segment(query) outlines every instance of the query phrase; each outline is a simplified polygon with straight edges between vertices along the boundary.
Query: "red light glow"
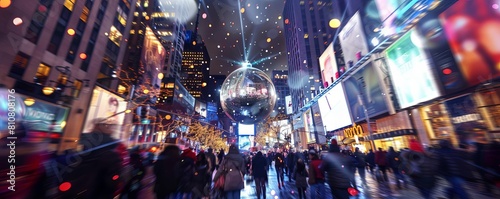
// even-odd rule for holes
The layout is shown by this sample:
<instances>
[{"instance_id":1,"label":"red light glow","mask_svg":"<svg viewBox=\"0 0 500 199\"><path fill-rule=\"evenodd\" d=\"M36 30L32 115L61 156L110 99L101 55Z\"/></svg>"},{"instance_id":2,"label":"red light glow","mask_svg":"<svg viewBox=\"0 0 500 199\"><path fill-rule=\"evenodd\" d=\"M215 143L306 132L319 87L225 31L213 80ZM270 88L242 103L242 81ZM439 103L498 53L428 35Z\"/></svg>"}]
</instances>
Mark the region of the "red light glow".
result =
<instances>
[{"instance_id":1,"label":"red light glow","mask_svg":"<svg viewBox=\"0 0 500 199\"><path fill-rule=\"evenodd\" d=\"M64 192L70 189L71 187L71 183L67 182L63 182L65 183L60 184L59 189L60 191Z\"/></svg>"},{"instance_id":2,"label":"red light glow","mask_svg":"<svg viewBox=\"0 0 500 199\"><path fill-rule=\"evenodd\" d=\"M112 178L112 180L117 180L119 177L119 175L114 175Z\"/></svg>"},{"instance_id":3,"label":"red light glow","mask_svg":"<svg viewBox=\"0 0 500 199\"><path fill-rule=\"evenodd\" d=\"M448 75L452 73L452 70L448 68L444 69L442 72L444 73L442 74Z\"/></svg>"},{"instance_id":4,"label":"red light glow","mask_svg":"<svg viewBox=\"0 0 500 199\"><path fill-rule=\"evenodd\" d=\"M84 53L82 53L78 56L83 60L85 60L87 57L88 56Z\"/></svg>"}]
</instances>

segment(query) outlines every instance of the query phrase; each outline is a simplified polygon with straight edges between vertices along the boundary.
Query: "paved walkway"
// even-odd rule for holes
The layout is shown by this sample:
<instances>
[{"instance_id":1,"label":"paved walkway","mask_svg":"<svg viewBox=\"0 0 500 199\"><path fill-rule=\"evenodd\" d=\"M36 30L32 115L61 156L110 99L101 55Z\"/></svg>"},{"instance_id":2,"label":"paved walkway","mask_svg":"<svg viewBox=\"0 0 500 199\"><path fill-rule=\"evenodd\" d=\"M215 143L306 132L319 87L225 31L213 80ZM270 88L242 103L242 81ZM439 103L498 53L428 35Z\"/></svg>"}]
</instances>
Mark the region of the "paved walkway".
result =
<instances>
[{"instance_id":1,"label":"paved walkway","mask_svg":"<svg viewBox=\"0 0 500 199\"><path fill-rule=\"evenodd\" d=\"M358 197L350 197L353 199L407 199L422 198L415 187L411 184L406 188L399 190L397 189L393 174L388 172L389 183L377 183L373 175L368 172L366 175L367 185L360 185L361 179L356 173L356 180L360 194ZM285 188L279 189L277 182L276 173L273 166L269 171L269 180L268 185L266 188L266 199L293 199L298 198L297 189L295 186L295 182L290 182L288 177L285 174ZM150 167L142 182L143 187L139 195L140 199L154 199L156 198L153 191L155 177L152 173L152 167ZM474 183L468 183L465 189L470 195L470 199L489 199L500 198L500 190L497 190L497 197L491 196L490 197L478 192L482 190L482 186ZM241 195L241 199L256 199L255 186L254 181L246 181L245 189L242 190ZM444 190L449 184L443 180L439 180L437 189L433 197L447 199L444 196ZM332 199L328 185L325 185L326 189L326 195L325 199ZM309 199L309 188L306 192L307 198Z\"/></svg>"}]
</instances>

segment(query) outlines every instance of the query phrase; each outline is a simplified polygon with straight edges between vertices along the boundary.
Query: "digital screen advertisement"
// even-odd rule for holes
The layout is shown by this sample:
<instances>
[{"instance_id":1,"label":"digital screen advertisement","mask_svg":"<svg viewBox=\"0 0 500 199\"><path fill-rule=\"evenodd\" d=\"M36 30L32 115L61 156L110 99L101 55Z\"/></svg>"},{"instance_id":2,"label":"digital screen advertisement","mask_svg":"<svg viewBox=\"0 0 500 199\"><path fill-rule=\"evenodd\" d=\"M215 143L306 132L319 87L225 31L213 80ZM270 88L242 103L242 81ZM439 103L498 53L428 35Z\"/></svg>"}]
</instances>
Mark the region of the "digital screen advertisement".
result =
<instances>
[{"instance_id":1,"label":"digital screen advertisement","mask_svg":"<svg viewBox=\"0 0 500 199\"><path fill-rule=\"evenodd\" d=\"M326 88L330 85L336 80L335 75L336 72L337 74L337 66L335 54L334 55L333 43L331 43L325 50L321 56L320 55L319 59L321 74L323 82L323 87Z\"/></svg>"},{"instance_id":2,"label":"digital screen advertisement","mask_svg":"<svg viewBox=\"0 0 500 199\"><path fill-rule=\"evenodd\" d=\"M199 115L205 118L207 118L207 104L203 102L201 102L197 100L195 103L195 112L201 114Z\"/></svg>"},{"instance_id":3,"label":"digital screen advertisement","mask_svg":"<svg viewBox=\"0 0 500 199\"><path fill-rule=\"evenodd\" d=\"M311 109L308 109L308 110L304 112L303 117L305 119L304 122L305 127L305 131L307 135L307 141L308 143L313 142L315 142L315 138L314 131L315 131L312 114Z\"/></svg>"},{"instance_id":4,"label":"digital screen advertisement","mask_svg":"<svg viewBox=\"0 0 500 199\"><path fill-rule=\"evenodd\" d=\"M390 75L400 108L404 108L412 106L422 102L430 100L440 96L440 92L438 87L431 67L430 60L421 49L416 46L411 39L411 35L414 30L411 30L403 36L385 51Z\"/></svg>"},{"instance_id":5,"label":"digital screen advertisement","mask_svg":"<svg viewBox=\"0 0 500 199\"><path fill-rule=\"evenodd\" d=\"M461 90L468 86L460 71L458 64L455 59L447 40L445 32L438 17L434 14L429 14L421 19L412 33L411 37L414 44L418 47L426 51L433 63L434 68L443 90L447 95Z\"/></svg>"},{"instance_id":6,"label":"digital screen advertisement","mask_svg":"<svg viewBox=\"0 0 500 199\"><path fill-rule=\"evenodd\" d=\"M350 113L348 107L343 88L342 83L339 83L333 87L333 88L320 98L318 99L318 103L321 114L321 119L323 124L326 128L326 131L331 131L342 128L348 126L352 124Z\"/></svg>"},{"instance_id":7,"label":"digital screen advertisement","mask_svg":"<svg viewBox=\"0 0 500 199\"><path fill-rule=\"evenodd\" d=\"M368 54L369 50L368 49L367 41L364 32L362 21L358 10L351 18L340 32L339 37L340 44L341 44L345 62L346 66L345 70L349 69L353 65L364 55Z\"/></svg>"},{"instance_id":8,"label":"digital screen advertisement","mask_svg":"<svg viewBox=\"0 0 500 199\"><path fill-rule=\"evenodd\" d=\"M425 8L435 1L431 0L375 0L377 7L379 12L380 18L383 22L382 34L386 35L386 36L401 32L405 26L418 16L421 12L416 11L416 8Z\"/></svg>"},{"instance_id":9,"label":"digital screen advertisement","mask_svg":"<svg viewBox=\"0 0 500 199\"><path fill-rule=\"evenodd\" d=\"M443 26L452 51L459 66L461 72L465 80L470 87L500 77L500 37L498 36L500 31L500 12L498 7L499 3L497 0L484 0L479 2L473 1L458 1L440 15L440 19Z\"/></svg>"},{"instance_id":10,"label":"digital screen advertisement","mask_svg":"<svg viewBox=\"0 0 500 199\"><path fill-rule=\"evenodd\" d=\"M62 133L64 128L66 124L66 120L69 113L69 109L65 108L45 102L41 100L35 100L35 103L29 106L28 106L23 103L20 105L24 106L24 113L22 117L22 122L26 125L29 130L33 131L54 132L58 133ZM29 97L21 96L21 99L24 101Z\"/></svg>"},{"instance_id":11,"label":"digital screen advertisement","mask_svg":"<svg viewBox=\"0 0 500 199\"><path fill-rule=\"evenodd\" d=\"M348 102L352 116L353 122L358 122L365 119L364 107L367 111L367 112L370 117L378 115L383 113L388 112L387 97L388 95L384 93L381 82L380 73L377 69L370 61L369 63L359 69L350 77L343 82Z\"/></svg>"},{"instance_id":12,"label":"digital screen advertisement","mask_svg":"<svg viewBox=\"0 0 500 199\"><path fill-rule=\"evenodd\" d=\"M254 140L254 136L238 136L238 145L240 150L250 150L251 147L253 147Z\"/></svg>"},{"instance_id":13,"label":"digital screen advertisement","mask_svg":"<svg viewBox=\"0 0 500 199\"><path fill-rule=\"evenodd\" d=\"M144 73L145 81L149 83L154 86L156 85L160 88L161 81L158 77L158 75L163 68L164 61L166 56L166 52L163 46L156 37L156 36L150 27L146 27L143 47L142 58L142 64L144 68Z\"/></svg>"},{"instance_id":14,"label":"digital screen advertisement","mask_svg":"<svg viewBox=\"0 0 500 199\"><path fill-rule=\"evenodd\" d=\"M247 124L238 123L238 135L240 136L247 135L251 135L251 136L255 135L255 124L251 124L247 125Z\"/></svg>"},{"instance_id":15,"label":"digital screen advertisement","mask_svg":"<svg viewBox=\"0 0 500 199\"><path fill-rule=\"evenodd\" d=\"M94 125L94 119L103 118L108 118L108 120L120 126L123 125L125 114L124 112L127 108L127 102L122 98L100 87L96 87L93 92L93 94L87 115L84 127L84 133L88 133L92 132ZM113 137L119 139L119 128L116 128L117 131Z\"/></svg>"}]
</instances>

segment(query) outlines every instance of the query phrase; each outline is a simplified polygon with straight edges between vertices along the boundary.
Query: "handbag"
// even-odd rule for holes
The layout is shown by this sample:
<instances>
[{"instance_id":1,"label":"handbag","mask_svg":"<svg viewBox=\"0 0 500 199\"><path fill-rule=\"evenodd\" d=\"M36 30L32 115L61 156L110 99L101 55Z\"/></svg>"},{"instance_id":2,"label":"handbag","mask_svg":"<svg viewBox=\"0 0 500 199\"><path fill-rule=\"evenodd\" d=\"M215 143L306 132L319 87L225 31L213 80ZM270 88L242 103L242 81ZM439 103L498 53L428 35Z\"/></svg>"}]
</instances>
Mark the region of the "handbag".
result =
<instances>
[{"instance_id":1,"label":"handbag","mask_svg":"<svg viewBox=\"0 0 500 199\"><path fill-rule=\"evenodd\" d=\"M236 169L229 169L225 168L226 172L225 174L225 178L224 191L233 191L240 190L244 188L244 178L242 173L239 167L235 165L234 166L234 162L231 162Z\"/></svg>"},{"instance_id":2,"label":"handbag","mask_svg":"<svg viewBox=\"0 0 500 199\"><path fill-rule=\"evenodd\" d=\"M225 177L226 173L225 169L224 164L220 164L222 165L222 168L220 169L222 173L221 174L216 180L215 178L214 187L216 189L222 189L220 190L224 189L225 181ZM215 173L218 171L216 170L215 170L213 175L215 176Z\"/></svg>"}]
</instances>

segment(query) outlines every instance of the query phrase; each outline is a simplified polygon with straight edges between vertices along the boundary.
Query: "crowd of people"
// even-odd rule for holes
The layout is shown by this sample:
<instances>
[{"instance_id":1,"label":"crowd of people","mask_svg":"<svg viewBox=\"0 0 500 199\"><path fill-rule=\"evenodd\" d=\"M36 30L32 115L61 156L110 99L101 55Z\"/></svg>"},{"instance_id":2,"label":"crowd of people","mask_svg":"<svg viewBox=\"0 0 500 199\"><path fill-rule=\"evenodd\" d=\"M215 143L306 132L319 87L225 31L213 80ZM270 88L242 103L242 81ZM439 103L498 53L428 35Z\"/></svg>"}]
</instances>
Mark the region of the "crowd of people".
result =
<instances>
[{"instance_id":1,"label":"crowd of people","mask_svg":"<svg viewBox=\"0 0 500 199\"><path fill-rule=\"evenodd\" d=\"M396 182L396 189L406 189L410 186L416 187L423 199L435 198L439 180L446 181L449 187L446 191L446 198L454 198L467 199L472 197L464 187L467 181L478 180L483 183L483 192L494 193L500 184L500 147L498 143L470 145L457 149L447 140L441 140L438 146L425 148L416 140L411 140L408 148L397 151L392 147L388 147L387 151L381 148L365 153L358 148L353 151L343 149L332 139L328 152L311 149L303 152L291 150L274 149L269 151L241 152L236 145L231 145L227 153L222 148L217 152L210 148L205 151L188 148L182 150L176 145L166 145L156 156L150 149L138 148L128 149L120 142L110 137L108 123L102 122L95 125L94 131L81 139L84 147L80 152L68 151L64 154L51 156L44 153L22 155L25 147L32 151L33 144L24 144L19 141L16 161L22 161L17 171L16 187L30 191L5 193L10 198L81 198L113 198L117 197L129 199L142 198L140 192L144 185L143 180L148 173L154 177L153 191L157 199L173 199L240 198L240 191L245 188L246 179L254 179L256 197L265 199L268 192L269 172L276 171L278 189L285 188L285 177L294 184L299 198L327 198L346 199L363 191L360 187L367 186L367 172L381 184L386 184L390 181ZM18 128L16 134L21 138L26 134L22 128ZM388 171L393 174L394 179L389 179ZM356 172L361 181L356 183ZM2 187L10 186L4 183ZM9 171L2 167L2 171ZM43 147L37 147L42 151Z\"/></svg>"}]
</instances>

